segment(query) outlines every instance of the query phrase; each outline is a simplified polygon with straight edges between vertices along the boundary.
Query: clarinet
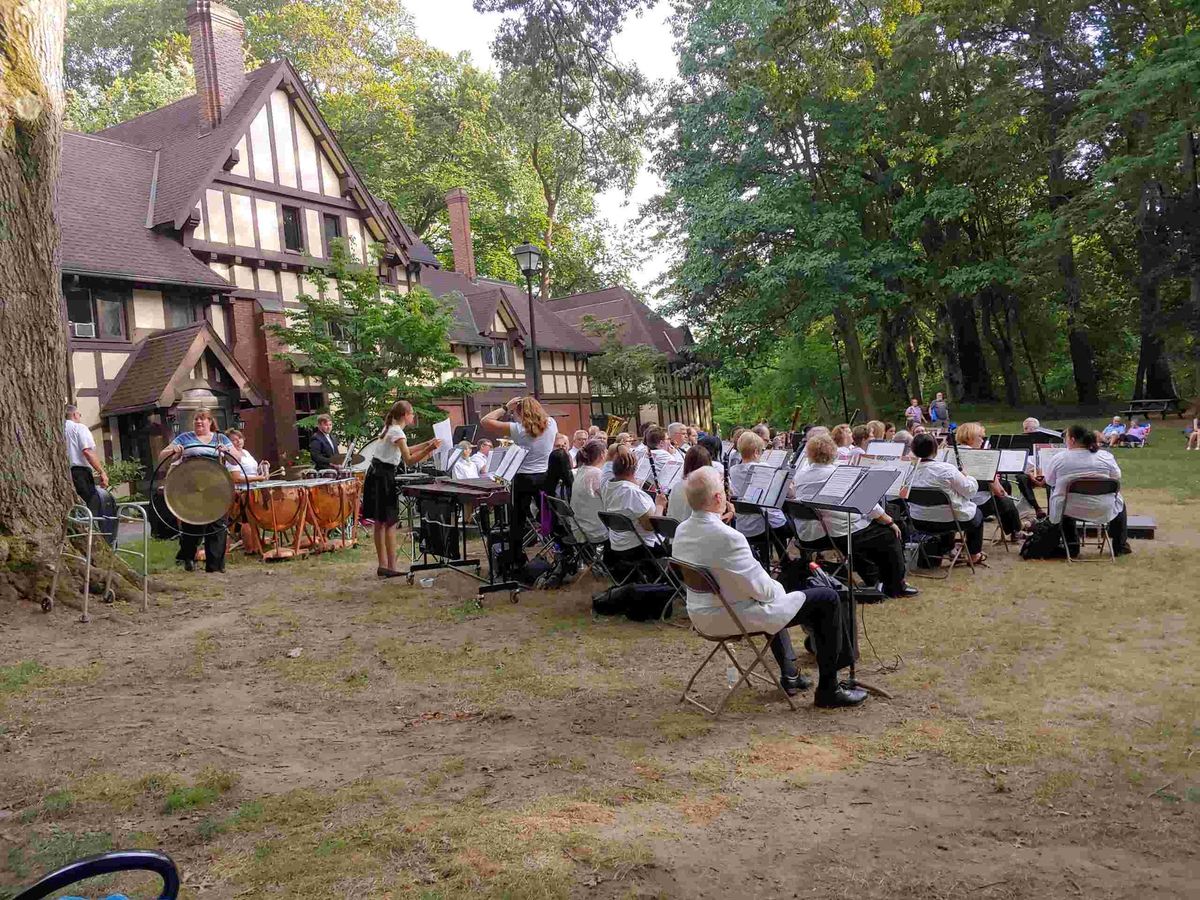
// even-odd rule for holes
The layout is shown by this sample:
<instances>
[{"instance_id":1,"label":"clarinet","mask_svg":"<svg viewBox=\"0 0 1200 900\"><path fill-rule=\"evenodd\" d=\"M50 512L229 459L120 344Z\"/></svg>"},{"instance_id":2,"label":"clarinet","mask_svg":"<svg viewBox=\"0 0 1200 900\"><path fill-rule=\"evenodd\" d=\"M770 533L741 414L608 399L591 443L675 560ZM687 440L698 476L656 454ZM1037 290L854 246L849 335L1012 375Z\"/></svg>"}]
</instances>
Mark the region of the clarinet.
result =
<instances>
[{"instance_id":1,"label":"clarinet","mask_svg":"<svg viewBox=\"0 0 1200 900\"><path fill-rule=\"evenodd\" d=\"M647 449L647 459L649 460L652 473L652 478L654 485L654 493L657 494L661 492L661 490L658 479L656 467L653 454L655 450Z\"/></svg>"}]
</instances>

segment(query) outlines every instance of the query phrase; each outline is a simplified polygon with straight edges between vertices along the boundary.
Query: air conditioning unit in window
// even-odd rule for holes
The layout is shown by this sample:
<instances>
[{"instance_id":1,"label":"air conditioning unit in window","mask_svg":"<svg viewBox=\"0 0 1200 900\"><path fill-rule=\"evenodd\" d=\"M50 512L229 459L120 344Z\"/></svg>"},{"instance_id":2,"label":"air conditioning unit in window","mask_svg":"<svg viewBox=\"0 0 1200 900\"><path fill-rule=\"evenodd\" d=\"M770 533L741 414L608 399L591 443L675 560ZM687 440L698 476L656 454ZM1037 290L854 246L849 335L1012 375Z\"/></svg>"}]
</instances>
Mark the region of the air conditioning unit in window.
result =
<instances>
[{"instance_id":1,"label":"air conditioning unit in window","mask_svg":"<svg viewBox=\"0 0 1200 900\"><path fill-rule=\"evenodd\" d=\"M339 352L348 354L352 352L352 345L350 341L334 341L334 345Z\"/></svg>"},{"instance_id":2,"label":"air conditioning unit in window","mask_svg":"<svg viewBox=\"0 0 1200 900\"><path fill-rule=\"evenodd\" d=\"M94 323L86 322L71 322L73 336L77 338L93 338L96 336Z\"/></svg>"}]
</instances>

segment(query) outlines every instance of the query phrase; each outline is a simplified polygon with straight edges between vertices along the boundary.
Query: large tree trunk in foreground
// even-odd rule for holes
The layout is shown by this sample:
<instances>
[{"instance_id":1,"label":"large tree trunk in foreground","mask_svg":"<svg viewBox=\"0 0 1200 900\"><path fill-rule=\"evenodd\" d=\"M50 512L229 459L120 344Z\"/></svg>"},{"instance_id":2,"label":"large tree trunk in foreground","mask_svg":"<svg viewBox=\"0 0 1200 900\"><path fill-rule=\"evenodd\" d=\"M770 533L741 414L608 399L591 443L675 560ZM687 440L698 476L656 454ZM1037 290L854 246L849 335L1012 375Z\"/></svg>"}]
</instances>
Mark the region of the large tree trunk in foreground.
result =
<instances>
[{"instance_id":1,"label":"large tree trunk in foreground","mask_svg":"<svg viewBox=\"0 0 1200 900\"><path fill-rule=\"evenodd\" d=\"M63 108L62 63L65 4L62 0L0 0L0 286L0 346L6 350L0 364L0 395L6 404L0 420L0 459L4 459L0 493L0 574L37 572L34 563L52 549L73 494L65 455L62 408L67 393L66 338L61 306L57 227L54 216L54 196L59 167ZM24 576L22 593L28 593L36 578ZM1 579L5 594L11 590L9 579Z\"/></svg>"},{"instance_id":2,"label":"large tree trunk in foreground","mask_svg":"<svg viewBox=\"0 0 1200 900\"><path fill-rule=\"evenodd\" d=\"M868 419L876 419L878 415L873 394L869 370L864 359L861 344L858 337L853 316L846 304L839 301L834 311L835 320L841 334L846 351L847 366L852 387L863 411Z\"/></svg>"}]
</instances>

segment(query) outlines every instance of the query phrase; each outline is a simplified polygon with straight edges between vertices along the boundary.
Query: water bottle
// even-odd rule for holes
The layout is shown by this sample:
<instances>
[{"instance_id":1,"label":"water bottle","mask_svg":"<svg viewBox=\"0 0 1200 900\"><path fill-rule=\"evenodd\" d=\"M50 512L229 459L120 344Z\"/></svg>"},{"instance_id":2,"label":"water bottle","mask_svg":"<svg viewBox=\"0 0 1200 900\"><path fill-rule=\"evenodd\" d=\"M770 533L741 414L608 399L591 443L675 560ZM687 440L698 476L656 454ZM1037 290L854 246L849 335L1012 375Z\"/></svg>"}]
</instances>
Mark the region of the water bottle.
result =
<instances>
[{"instance_id":1,"label":"water bottle","mask_svg":"<svg viewBox=\"0 0 1200 900\"><path fill-rule=\"evenodd\" d=\"M739 675L737 668L734 666L729 666L727 669L727 686L730 690L736 685Z\"/></svg>"}]
</instances>

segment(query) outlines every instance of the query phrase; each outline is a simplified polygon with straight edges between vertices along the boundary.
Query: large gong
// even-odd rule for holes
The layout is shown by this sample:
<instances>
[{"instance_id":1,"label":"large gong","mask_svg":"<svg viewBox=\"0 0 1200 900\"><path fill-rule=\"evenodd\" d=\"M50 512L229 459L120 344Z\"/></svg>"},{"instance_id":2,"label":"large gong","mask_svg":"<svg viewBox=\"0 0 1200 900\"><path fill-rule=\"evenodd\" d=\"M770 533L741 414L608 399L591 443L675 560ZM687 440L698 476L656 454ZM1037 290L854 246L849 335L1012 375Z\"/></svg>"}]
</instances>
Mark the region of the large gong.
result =
<instances>
[{"instance_id":1,"label":"large gong","mask_svg":"<svg viewBox=\"0 0 1200 900\"><path fill-rule=\"evenodd\" d=\"M169 510L183 523L203 526L215 522L227 513L233 500L235 490L233 481L223 464L214 458L197 456L185 459L169 471L164 483L164 500Z\"/></svg>"}]
</instances>

